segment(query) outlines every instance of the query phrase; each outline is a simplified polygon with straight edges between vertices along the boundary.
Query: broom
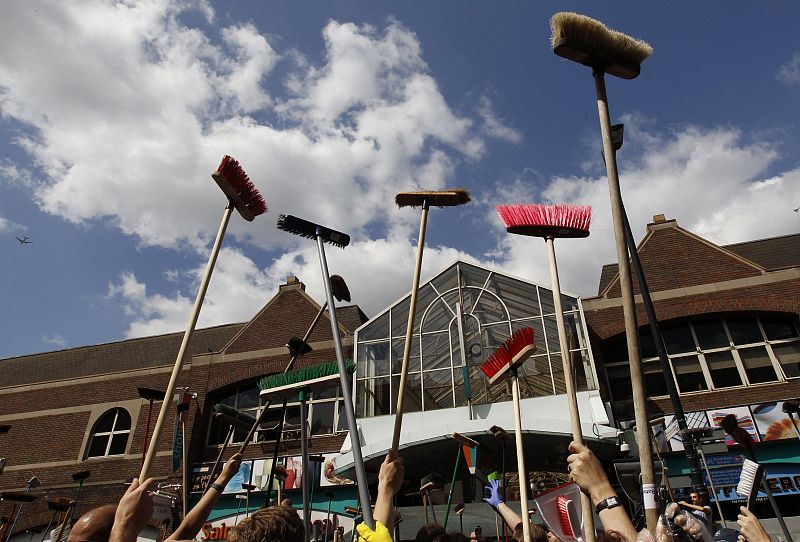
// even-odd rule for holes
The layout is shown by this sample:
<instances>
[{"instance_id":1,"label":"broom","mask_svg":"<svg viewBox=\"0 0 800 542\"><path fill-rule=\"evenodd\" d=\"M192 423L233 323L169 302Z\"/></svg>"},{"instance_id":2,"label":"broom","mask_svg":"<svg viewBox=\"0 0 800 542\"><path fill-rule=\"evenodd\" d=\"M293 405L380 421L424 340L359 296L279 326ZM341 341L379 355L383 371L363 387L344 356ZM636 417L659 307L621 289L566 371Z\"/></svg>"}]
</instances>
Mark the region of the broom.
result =
<instances>
[{"instance_id":1,"label":"broom","mask_svg":"<svg viewBox=\"0 0 800 542\"><path fill-rule=\"evenodd\" d=\"M243 428L249 430L256 422L256 418L246 413L232 407L220 403L214 405L215 416L219 419L229 424L229 429L222 447L213 465L209 474L209 478L204 488L203 493L207 491L214 479L218 467L233 437L234 427Z\"/></svg>"},{"instance_id":2,"label":"broom","mask_svg":"<svg viewBox=\"0 0 800 542\"><path fill-rule=\"evenodd\" d=\"M310 520L310 476L307 427L307 405L308 393L313 389L320 390L336 386L345 377L339 375L339 364L335 362L329 362L267 376L261 379L258 384L262 396L267 395L273 396L280 395L284 397L284 410L286 406L286 398L297 391L300 400L301 440L301 451L303 474L301 482L302 486L303 498L304 525L309 533L311 525ZM355 364L348 359L345 363L346 374L351 375L355 369ZM268 492L271 484L271 479L268 483Z\"/></svg>"},{"instance_id":3,"label":"broom","mask_svg":"<svg viewBox=\"0 0 800 542\"><path fill-rule=\"evenodd\" d=\"M646 428L648 419L637 332L635 301L633 295L631 274L624 232L621 194L612 138L604 73L625 79L633 79L639 75L641 63L652 53L652 47L644 42L608 28L598 21L575 13L562 12L554 15L550 21L552 32L551 44L555 53L560 56L592 68L595 86L601 131L607 174L615 238L632 385L636 423L639 428ZM642 471L642 483L646 493L655 491L655 478L648 435L638 431L637 436ZM657 512L655 499L647 498L645 502L645 514L648 531L654 536L657 522ZM587 530L590 537L594 534Z\"/></svg>"},{"instance_id":4,"label":"broom","mask_svg":"<svg viewBox=\"0 0 800 542\"><path fill-rule=\"evenodd\" d=\"M732 438L739 444L743 446L747 455L752 462L757 463L758 459L755 453L755 444L753 438L746 430L739 426L738 420L736 414L727 414L720 422L720 427ZM765 470L761 482L761 488L765 493L787 542L792 542L792 538L780 509L778 507L766 478L767 474Z\"/></svg>"},{"instance_id":5,"label":"broom","mask_svg":"<svg viewBox=\"0 0 800 542\"><path fill-rule=\"evenodd\" d=\"M415 272L413 277L407 326L396 407L396 412L391 450L397 457L403 413L403 405L408 372L413 330L424 246L428 212L430 206L444 207L449 206L456 206L468 203L471 199L468 191L461 189L449 189L444 191L429 191L401 192L396 195L395 200L398 207L422 207L421 219L417 249Z\"/></svg>"},{"instance_id":6,"label":"broom","mask_svg":"<svg viewBox=\"0 0 800 542\"><path fill-rule=\"evenodd\" d=\"M488 377L490 385L507 374L511 381L514 407L515 423L515 435L520 493L520 501L524 540L531 540L528 507L528 478L524 460L522 434L520 400L520 389L518 379L518 369L535 351L533 328L527 327L516 330L480 367L481 371Z\"/></svg>"},{"instance_id":7,"label":"broom","mask_svg":"<svg viewBox=\"0 0 800 542\"><path fill-rule=\"evenodd\" d=\"M476 448L480 445L477 441L454 431L451 436L458 444L458 448L449 490L445 514L442 526L446 529L450 513L456 478L460 464L462 451L462 447L472 448Z\"/></svg>"},{"instance_id":8,"label":"broom","mask_svg":"<svg viewBox=\"0 0 800 542\"><path fill-rule=\"evenodd\" d=\"M345 362L338 322L324 247L325 242L344 248L349 244L350 239L348 235L290 215L280 215L277 224L277 228L302 237L315 239L317 243L320 264L329 312L332 333L336 354L341 388L344 400L345 410L354 461L359 496L364 516L364 521L369 528L374 530L375 525L370 508L370 495L362 456L361 447L355 415L350 383Z\"/></svg>"},{"instance_id":9,"label":"broom","mask_svg":"<svg viewBox=\"0 0 800 542\"><path fill-rule=\"evenodd\" d=\"M236 160L226 155L212 177L225 194L228 200L223 216L196 299L165 393L165 397L173 397L177 382L199 315L208 285L216 262L232 211L234 207L245 220L251 221L257 216L267 211L267 207L262 197ZM155 456L158 440L170 405L168 401L163 401L161 406L139 477L142 484L146 479Z\"/></svg>"},{"instance_id":10,"label":"broom","mask_svg":"<svg viewBox=\"0 0 800 542\"><path fill-rule=\"evenodd\" d=\"M509 233L528 236L541 237L546 241L558 336L561 349L561 355L572 428L573 440L583 444L583 437L575 385L573 377L573 366L571 361L561 300L561 292L554 246L554 238L581 238L589 236L589 226L591 219L591 207L572 205L535 205L519 204L515 205L499 205L497 210ZM591 503L588 496L582 493L582 506L584 523L589 541L593 540L594 527Z\"/></svg>"}]
</instances>

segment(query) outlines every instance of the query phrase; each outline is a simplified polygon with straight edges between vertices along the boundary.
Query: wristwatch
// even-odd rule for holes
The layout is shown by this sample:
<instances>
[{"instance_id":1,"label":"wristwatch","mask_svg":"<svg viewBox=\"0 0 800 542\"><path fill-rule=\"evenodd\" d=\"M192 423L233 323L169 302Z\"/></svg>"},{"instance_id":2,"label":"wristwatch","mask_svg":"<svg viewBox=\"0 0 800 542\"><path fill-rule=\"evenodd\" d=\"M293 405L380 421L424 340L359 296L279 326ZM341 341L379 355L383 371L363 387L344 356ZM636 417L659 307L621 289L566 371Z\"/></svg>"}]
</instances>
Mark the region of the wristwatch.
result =
<instances>
[{"instance_id":1,"label":"wristwatch","mask_svg":"<svg viewBox=\"0 0 800 542\"><path fill-rule=\"evenodd\" d=\"M601 500L595 507L595 511L599 514L602 510L610 509L616 507L621 506L621 503L616 495L605 498L606 499Z\"/></svg>"}]
</instances>

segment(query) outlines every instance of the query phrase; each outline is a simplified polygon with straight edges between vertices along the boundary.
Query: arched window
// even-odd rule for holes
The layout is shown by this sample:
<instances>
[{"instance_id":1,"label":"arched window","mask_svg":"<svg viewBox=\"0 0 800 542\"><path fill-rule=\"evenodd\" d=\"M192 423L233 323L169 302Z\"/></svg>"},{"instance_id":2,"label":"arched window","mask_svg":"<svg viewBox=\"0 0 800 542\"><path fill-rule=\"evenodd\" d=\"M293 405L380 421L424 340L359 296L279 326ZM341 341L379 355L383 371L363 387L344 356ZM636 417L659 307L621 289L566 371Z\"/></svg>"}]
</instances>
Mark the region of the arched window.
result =
<instances>
[{"instance_id":1,"label":"arched window","mask_svg":"<svg viewBox=\"0 0 800 542\"><path fill-rule=\"evenodd\" d=\"M122 408L113 408L102 415L95 424L85 458L106 457L124 454L131 428L131 418L128 412Z\"/></svg>"}]
</instances>

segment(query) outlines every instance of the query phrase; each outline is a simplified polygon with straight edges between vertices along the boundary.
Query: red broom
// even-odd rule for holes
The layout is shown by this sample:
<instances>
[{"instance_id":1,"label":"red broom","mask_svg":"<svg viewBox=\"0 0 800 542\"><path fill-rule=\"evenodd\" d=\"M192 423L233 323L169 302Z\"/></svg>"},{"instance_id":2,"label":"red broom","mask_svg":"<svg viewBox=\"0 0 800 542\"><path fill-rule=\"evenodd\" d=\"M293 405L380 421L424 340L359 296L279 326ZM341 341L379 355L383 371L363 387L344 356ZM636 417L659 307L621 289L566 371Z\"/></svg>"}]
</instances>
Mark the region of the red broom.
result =
<instances>
[{"instance_id":1,"label":"red broom","mask_svg":"<svg viewBox=\"0 0 800 542\"><path fill-rule=\"evenodd\" d=\"M517 373L518 367L535 352L534 337L534 328L527 327L518 330L508 339L479 367L489 379L490 385L507 373L511 378L515 420L515 436L520 492L520 501L524 540L531 540L528 506L528 478L525 466L522 438L520 399L520 391Z\"/></svg>"},{"instance_id":2,"label":"red broom","mask_svg":"<svg viewBox=\"0 0 800 542\"><path fill-rule=\"evenodd\" d=\"M158 440L167 415L190 340L193 334L221 245L232 212L234 207L245 220L251 221L257 216L267 211L267 207L265 201L236 160L226 154L212 177L225 194L228 200L223 216L196 299L173 369L168 386L164 393L167 400L163 400L138 479L143 483L146 479L156 452Z\"/></svg>"},{"instance_id":3,"label":"red broom","mask_svg":"<svg viewBox=\"0 0 800 542\"><path fill-rule=\"evenodd\" d=\"M498 213L505 224L509 233L544 238L547 246L555 313L566 389L569 406L573 438L576 442L583 443L580 418L564 319L554 245L554 238L580 238L588 236L591 219L591 207L565 204L548 205L536 204L497 205ZM587 496L582 495L582 508L587 532L594 532L591 504Z\"/></svg>"}]
</instances>

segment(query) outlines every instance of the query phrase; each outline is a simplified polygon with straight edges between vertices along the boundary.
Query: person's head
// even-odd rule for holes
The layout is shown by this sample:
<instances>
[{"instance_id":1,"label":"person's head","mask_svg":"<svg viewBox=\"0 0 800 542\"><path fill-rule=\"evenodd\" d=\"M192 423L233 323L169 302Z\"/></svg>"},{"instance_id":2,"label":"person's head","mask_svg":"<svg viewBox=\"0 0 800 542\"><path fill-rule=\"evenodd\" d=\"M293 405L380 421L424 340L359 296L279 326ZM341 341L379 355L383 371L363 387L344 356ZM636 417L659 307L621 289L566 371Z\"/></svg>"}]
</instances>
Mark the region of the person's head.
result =
<instances>
[{"instance_id":1,"label":"person's head","mask_svg":"<svg viewBox=\"0 0 800 542\"><path fill-rule=\"evenodd\" d=\"M605 530L599 532L596 537L596 542L626 542L625 536L618 532L613 530Z\"/></svg>"},{"instance_id":2,"label":"person's head","mask_svg":"<svg viewBox=\"0 0 800 542\"><path fill-rule=\"evenodd\" d=\"M691 504L698 505L702 505L703 501L701 496L698 492L694 491L693 490L690 494L690 500Z\"/></svg>"},{"instance_id":3,"label":"person's head","mask_svg":"<svg viewBox=\"0 0 800 542\"><path fill-rule=\"evenodd\" d=\"M229 542L262 542L266 541L277 542L304 542L305 536L303 523L295 509L282 506L274 506L259 510L230 530L228 538Z\"/></svg>"},{"instance_id":4,"label":"person's head","mask_svg":"<svg viewBox=\"0 0 800 542\"><path fill-rule=\"evenodd\" d=\"M438 524L432 524L426 523L418 531L415 538L415 542L432 542L445 533L444 528Z\"/></svg>"},{"instance_id":5,"label":"person's head","mask_svg":"<svg viewBox=\"0 0 800 542\"><path fill-rule=\"evenodd\" d=\"M117 505L105 505L88 511L79 518L76 521L71 530L67 542L108 542L114 521Z\"/></svg>"},{"instance_id":6,"label":"person's head","mask_svg":"<svg viewBox=\"0 0 800 542\"><path fill-rule=\"evenodd\" d=\"M530 540L526 542L548 542L547 532L540 526L532 522L529 522L530 528ZM516 542L525 542L522 522L519 522L514 529L512 537Z\"/></svg>"}]
</instances>

